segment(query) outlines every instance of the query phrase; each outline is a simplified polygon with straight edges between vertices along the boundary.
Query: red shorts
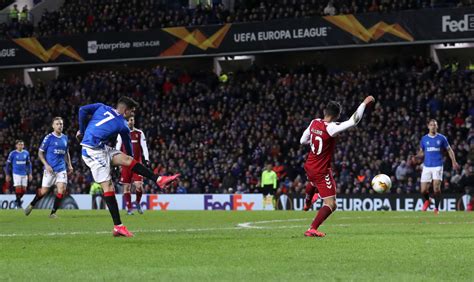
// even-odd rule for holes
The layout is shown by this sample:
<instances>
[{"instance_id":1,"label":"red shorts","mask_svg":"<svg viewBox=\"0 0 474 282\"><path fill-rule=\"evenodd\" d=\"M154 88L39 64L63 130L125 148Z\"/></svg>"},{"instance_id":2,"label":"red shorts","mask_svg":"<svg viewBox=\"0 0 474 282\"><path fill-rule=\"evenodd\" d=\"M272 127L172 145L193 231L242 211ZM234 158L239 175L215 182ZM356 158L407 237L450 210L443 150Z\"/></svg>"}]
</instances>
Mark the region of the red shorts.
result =
<instances>
[{"instance_id":1,"label":"red shorts","mask_svg":"<svg viewBox=\"0 0 474 282\"><path fill-rule=\"evenodd\" d=\"M122 166L121 172L120 183L123 184L130 184L133 182L143 182L143 176L137 174L133 172L132 171L129 167Z\"/></svg>"},{"instance_id":2,"label":"red shorts","mask_svg":"<svg viewBox=\"0 0 474 282\"><path fill-rule=\"evenodd\" d=\"M307 172L307 176L310 183L318 189L320 197L323 199L325 198L332 197L336 196L336 184L332 174L332 170L327 170L329 171L325 174L311 174Z\"/></svg>"}]
</instances>

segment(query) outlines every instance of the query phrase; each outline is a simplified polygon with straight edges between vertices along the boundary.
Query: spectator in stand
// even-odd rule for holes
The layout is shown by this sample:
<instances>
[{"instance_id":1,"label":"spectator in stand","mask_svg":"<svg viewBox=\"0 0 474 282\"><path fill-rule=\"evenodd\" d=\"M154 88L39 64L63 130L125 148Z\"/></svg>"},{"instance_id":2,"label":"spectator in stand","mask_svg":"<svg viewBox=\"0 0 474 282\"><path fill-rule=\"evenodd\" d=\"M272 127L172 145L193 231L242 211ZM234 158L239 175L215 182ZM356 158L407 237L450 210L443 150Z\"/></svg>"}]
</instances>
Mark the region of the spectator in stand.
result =
<instances>
[{"instance_id":1,"label":"spectator in stand","mask_svg":"<svg viewBox=\"0 0 474 282\"><path fill-rule=\"evenodd\" d=\"M336 15L336 10L333 4L333 0L330 0L327 5L324 9L323 14L327 16L332 16Z\"/></svg>"},{"instance_id":2,"label":"spectator in stand","mask_svg":"<svg viewBox=\"0 0 474 282\"><path fill-rule=\"evenodd\" d=\"M397 166L395 174L396 175L396 179L401 183L405 183L407 181L409 173L409 168L406 163L406 161L401 161L401 163Z\"/></svg>"},{"instance_id":3,"label":"spectator in stand","mask_svg":"<svg viewBox=\"0 0 474 282\"><path fill-rule=\"evenodd\" d=\"M472 166L470 166L465 169L465 173L461 178L459 182L459 184L461 191L463 191L467 188L465 187L474 187L474 167Z\"/></svg>"}]
</instances>

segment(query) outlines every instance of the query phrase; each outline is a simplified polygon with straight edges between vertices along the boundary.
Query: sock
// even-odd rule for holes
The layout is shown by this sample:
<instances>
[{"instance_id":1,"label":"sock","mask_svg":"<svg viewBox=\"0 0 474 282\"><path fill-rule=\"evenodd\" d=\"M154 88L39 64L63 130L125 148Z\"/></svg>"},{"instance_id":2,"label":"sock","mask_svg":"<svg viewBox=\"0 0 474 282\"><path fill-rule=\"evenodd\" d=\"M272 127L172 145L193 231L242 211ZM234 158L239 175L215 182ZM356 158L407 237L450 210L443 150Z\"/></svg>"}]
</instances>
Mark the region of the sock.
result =
<instances>
[{"instance_id":1,"label":"sock","mask_svg":"<svg viewBox=\"0 0 474 282\"><path fill-rule=\"evenodd\" d=\"M24 193L23 189L21 188L15 188L16 200L17 207L20 207L21 205L21 198L23 197Z\"/></svg>"},{"instance_id":2,"label":"sock","mask_svg":"<svg viewBox=\"0 0 474 282\"><path fill-rule=\"evenodd\" d=\"M142 164L137 162L136 160L133 160L130 166L129 166L133 172L152 180L155 182L157 182L159 176L154 174L153 172Z\"/></svg>"},{"instance_id":3,"label":"sock","mask_svg":"<svg viewBox=\"0 0 474 282\"><path fill-rule=\"evenodd\" d=\"M30 204L31 206L35 206L37 202L41 200L44 196L45 195L41 195L39 189L35 197Z\"/></svg>"},{"instance_id":4,"label":"sock","mask_svg":"<svg viewBox=\"0 0 474 282\"><path fill-rule=\"evenodd\" d=\"M60 205L63 197L63 194L62 193L58 193L55 198L53 208L51 211L51 214L57 213L56 212Z\"/></svg>"},{"instance_id":5,"label":"sock","mask_svg":"<svg viewBox=\"0 0 474 282\"><path fill-rule=\"evenodd\" d=\"M427 193L422 193L422 195L425 201L428 201L429 199L429 192L425 192Z\"/></svg>"},{"instance_id":6,"label":"sock","mask_svg":"<svg viewBox=\"0 0 474 282\"><path fill-rule=\"evenodd\" d=\"M312 199L314 195L315 191L315 187L308 182L306 186L305 192L306 192L305 200L306 202L310 202Z\"/></svg>"},{"instance_id":7,"label":"sock","mask_svg":"<svg viewBox=\"0 0 474 282\"><path fill-rule=\"evenodd\" d=\"M439 209L439 205L441 200L441 191L436 191L434 192L435 208L438 209Z\"/></svg>"},{"instance_id":8,"label":"sock","mask_svg":"<svg viewBox=\"0 0 474 282\"><path fill-rule=\"evenodd\" d=\"M311 227L317 230L322 223L329 217L329 215L333 212L329 206L325 205L318 211L318 212L317 216L316 216L311 225Z\"/></svg>"},{"instance_id":9,"label":"sock","mask_svg":"<svg viewBox=\"0 0 474 282\"><path fill-rule=\"evenodd\" d=\"M143 192L140 190L136 190L136 201L137 205L140 205Z\"/></svg>"},{"instance_id":10,"label":"sock","mask_svg":"<svg viewBox=\"0 0 474 282\"><path fill-rule=\"evenodd\" d=\"M105 192L104 195L104 199L106 203L113 220L115 226L116 225L121 225L122 223L120 217L117 201L115 196L115 192L111 191L113 192Z\"/></svg>"},{"instance_id":11,"label":"sock","mask_svg":"<svg viewBox=\"0 0 474 282\"><path fill-rule=\"evenodd\" d=\"M127 210L131 210L132 208L131 200L131 196L130 192L127 192L123 194L123 198L124 197L127 209Z\"/></svg>"}]
</instances>

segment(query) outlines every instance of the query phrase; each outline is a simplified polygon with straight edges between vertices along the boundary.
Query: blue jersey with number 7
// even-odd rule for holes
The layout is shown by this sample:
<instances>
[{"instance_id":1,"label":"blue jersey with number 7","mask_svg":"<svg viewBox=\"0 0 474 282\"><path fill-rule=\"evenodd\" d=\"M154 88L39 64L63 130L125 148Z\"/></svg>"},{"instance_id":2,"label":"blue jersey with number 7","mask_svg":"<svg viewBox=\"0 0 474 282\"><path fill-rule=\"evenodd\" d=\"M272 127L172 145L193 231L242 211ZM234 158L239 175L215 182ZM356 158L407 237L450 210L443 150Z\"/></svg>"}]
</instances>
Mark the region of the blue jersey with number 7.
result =
<instances>
[{"instance_id":1,"label":"blue jersey with number 7","mask_svg":"<svg viewBox=\"0 0 474 282\"><path fill-rule=\"evenodd\" d=\"M101 103L92 104L83 106L79 108L79 125L81 134L83 134L83 138L81 145L92 148L103 148L109 139L120 134L127 153L128 155L133 156L132 143L131 145L130 130L124 117L113 108ZM92 116L88 123L86 123L87 116Z\"/></svg>"}]
</instances>

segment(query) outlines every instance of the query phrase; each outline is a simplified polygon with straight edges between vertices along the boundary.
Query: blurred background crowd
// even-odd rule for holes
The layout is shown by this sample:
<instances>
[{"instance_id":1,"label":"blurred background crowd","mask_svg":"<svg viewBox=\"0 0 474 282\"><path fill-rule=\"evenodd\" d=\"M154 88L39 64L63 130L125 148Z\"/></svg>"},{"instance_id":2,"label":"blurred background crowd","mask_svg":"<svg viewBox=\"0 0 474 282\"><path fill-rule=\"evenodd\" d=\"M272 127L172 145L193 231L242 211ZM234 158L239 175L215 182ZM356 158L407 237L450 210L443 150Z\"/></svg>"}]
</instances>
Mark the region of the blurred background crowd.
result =
<instances>
[{"instance_id":1,"label":"blurred background crowd","mask_svg":"<svg viewBox=\"0 0 474 282\"><path fill-rule=\"evenodd\" d=\"M371 193L370 179L379 172L391 175L394 184L393 193L416 193L419 189L420 165L410 158L418 151L420 138L427 133L427 121L431 118L437 119L440 133L446 135L462 168L454 171L448 157L445 162L443 188L445 192L463 192L466 187L474 186L474 130L472 126L474 111L474 72L449 68L440 68L428 58L414 57L401 61L386 61L364 66L352 71L335 71L316 64L304 64L291 68L279 66L253 67L249 70L229 74L227 82L220 82L215 73L202 71L193 73L161 66L123 71L95 71L73 76L62 76L50 82L38 82L29 87L14 77L0 81L0 160L2 167L10 150L14 149L15 139L23 139L32 156L34 179L28 188L31 194L40 185L43 171L37 153L42 138L51 130L52 117L61 116L65 119L65 132L70 138L70 151L75 171L68 179L71 193L88 193L92 178L80 155L80 146L74 137L78 127L77 116L80 105L98 102L114 105L120 96L131 96L141 104L136 113L136 125L146 134L153 170L158 174L182 173L182 179L167 193L253 193L259 191L261 172L270 163L278 176L278 191L290 194L303 194L306 179L303 166L309 148L299 144L299 139L311 120L322 116L325 104L330 100L336 100L344 106L342 120L349 118L366 95L374 95L378 103L366 111L361 124L338 137L333 165L339 194ZM158 193L157 186L146 182L146 193ZM8 185L2 173L0 182L5 193Z\"/></svg>"}]
</instances>

